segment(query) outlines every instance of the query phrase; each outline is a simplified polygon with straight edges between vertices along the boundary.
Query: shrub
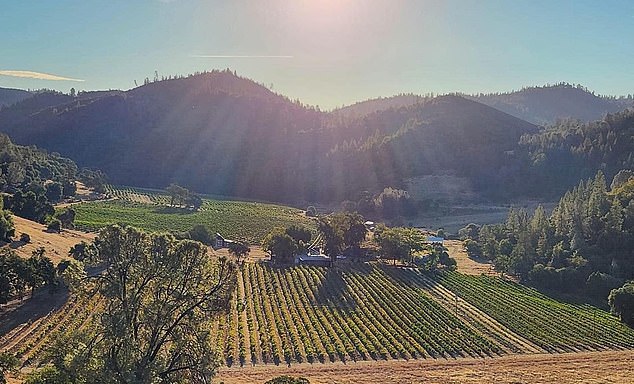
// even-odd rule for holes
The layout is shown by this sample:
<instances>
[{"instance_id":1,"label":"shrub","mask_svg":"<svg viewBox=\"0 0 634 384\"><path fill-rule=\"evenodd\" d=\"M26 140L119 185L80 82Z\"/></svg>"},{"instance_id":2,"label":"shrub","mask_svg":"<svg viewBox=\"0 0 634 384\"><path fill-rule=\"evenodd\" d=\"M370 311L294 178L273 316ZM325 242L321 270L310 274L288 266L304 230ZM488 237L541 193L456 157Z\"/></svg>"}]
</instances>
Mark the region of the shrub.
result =
<instances>
[{"instance_id":1,"label":"shrub","mask_svg":"<svg viewBox=\"0 0 634 384\"><path fill-rule=\"evenodd\" d=\"M634 328L634 282L630 282L625 284L620 288L612 290L609 295L608 300L612 313L620 317L621 321Z\"/></svg>"},{"instance_id":2,"label":"shrub","mask_svg":"<svg viewBox=\"0 0 634 384\"><path fill-rule=\"evenodd\" d=\"M208 227L204 225L198 224L193 227L189 232L189 238L207 245L212 245L214 237L212 233Z\"/></svg>"},{"instance_id":3,"label":"shrub","mask_svg":"<svg viewBox=\"0 0 634 384\"><path fill-rule=\"evenodd\" d=\"M52 219L49 223L47 227L47 228L49 231L60 232L62 228L62 226L60 220L56 219Z\"/></svg>"},{"instance_id":4,"label":"shrub","mask_svg":"<svg viewBox=\"0 0 634 384\"><path fill-rule=\"evenodd\" d=\"M296 378L289 376L285 375L283 376L279 376L265 382L265 384L308 384L310 383L308 379L301 377Z\"/></svg>"},{"instance_id":5,"label":"shrub","mask_svg":"<svg viewBox=\"0 0 634 384\"><path fill-rule=\"evenodd\" d=\"M306 210L306 216L313 217L317 216L317 212L315 207L313 206L308 206Z\"/></svg>"},{"instance_id":6,"label":"shrub","mask_svg":"<svg viewBox=\"0 0 634 384\"><path fill-rule=\"evenodd\" d=\"M20 236L20 241L26 243L30 243L31 239L30 240L30 235L26 233L22 233Z\"/></svg>"}]
</instances>

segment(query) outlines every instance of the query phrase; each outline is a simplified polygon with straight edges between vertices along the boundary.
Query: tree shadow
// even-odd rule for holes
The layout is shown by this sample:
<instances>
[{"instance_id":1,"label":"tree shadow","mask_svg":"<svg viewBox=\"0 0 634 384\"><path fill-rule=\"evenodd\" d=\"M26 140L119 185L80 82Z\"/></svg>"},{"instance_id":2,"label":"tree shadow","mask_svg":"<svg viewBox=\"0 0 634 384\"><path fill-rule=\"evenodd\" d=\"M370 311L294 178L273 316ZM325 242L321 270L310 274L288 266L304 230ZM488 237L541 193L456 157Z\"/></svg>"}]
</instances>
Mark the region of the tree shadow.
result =
<instances>
[{"instance_id":1,"label":"tree shadow","mask_svg":"<svg viewBox=\"0 0 634 384\"><path fill-rule=\"evenodd\" d=\"M323 306L330 308L335 308L345 312L356 310L358 303L351 291L351 288L346 276L352 274L365 276L371 272L372 268L366 264L361 264L357 265L351 263L340 266L337 266L326 269L325 275L318 286L314 287L313 292L315 299L314 305Z\"/></svg>"},{"instance_id":2,"label":"tree shadow","mask_svg":"<svg viewBox=\"0 0 634 384\"><path fill-rule=\"evenodd\" d=\"M600 299L588 296L587 293L577 292L579 293L568 293L559 291L552 289L526 284L522 284L531 288L548 297L564 303L576 306L584 306L588 305L600 309L607 311L611 311L606 297L605 299Z\"/></svg>"},{"instance_id":3,"label":"tree shadow","mask_svg":"<svg viewBox=\"0 0 634 384\"><path fill-rule=\"evenodd\" d=\"M11 249L17 249L27 244L26 242L18 240L15 240L11 242L9 246L10 246Z\"/></svg>"},{"instance_id":4,"label":"tree shadow","mask_svg":"<svg viewBox=\"0 0 634 384\"><path fill-rule=\"evenodd\" d=\"M20 303L14 308L4 308L0 313L0 336L23 324L30 324L56 310L62 307L69 298L69 294L67 290L60 291L54 294L50 294L45 288L36 293L34 297L27 299Z\"/></svg>"}]
</instances>

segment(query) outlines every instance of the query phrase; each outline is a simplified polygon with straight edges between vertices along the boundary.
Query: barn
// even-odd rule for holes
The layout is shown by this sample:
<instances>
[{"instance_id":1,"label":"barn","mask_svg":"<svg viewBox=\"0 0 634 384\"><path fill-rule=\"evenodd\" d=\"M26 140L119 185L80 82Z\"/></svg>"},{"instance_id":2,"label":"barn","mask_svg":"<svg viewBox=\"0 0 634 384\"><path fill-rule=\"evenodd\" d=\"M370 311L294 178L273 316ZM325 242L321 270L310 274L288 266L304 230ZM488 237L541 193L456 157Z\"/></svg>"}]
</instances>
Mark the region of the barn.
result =
<instances>
[{"instance_id":1,"label":"barn","mask_svg":"<svg viewBox=\"0 0 634 384\"><path fill-rule=\"evenodd\" d=\"M216 233L216 239L215 237L213 248L215 249L228 248L230 244L235 243L235 241L226 239L218 233Z\"/></svg>"}]
</instances>

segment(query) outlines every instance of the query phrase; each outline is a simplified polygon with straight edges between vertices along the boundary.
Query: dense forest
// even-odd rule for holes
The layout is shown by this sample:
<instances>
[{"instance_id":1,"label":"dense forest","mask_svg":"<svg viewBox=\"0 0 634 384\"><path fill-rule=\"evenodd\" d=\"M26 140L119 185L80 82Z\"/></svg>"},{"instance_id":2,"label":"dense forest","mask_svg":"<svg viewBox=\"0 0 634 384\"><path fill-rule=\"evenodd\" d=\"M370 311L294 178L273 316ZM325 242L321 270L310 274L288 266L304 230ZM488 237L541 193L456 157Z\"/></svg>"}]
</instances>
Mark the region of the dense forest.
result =
<instances>
[{"instance_id":1,"label":"dense forest","mask_svg":"<svg viewBox=\"0 0 634 384\"><path fill-rule=\"evenodd\" d=\"M467 251L473 256L480 256L493 261L498 269L518 275L523 280L544 288L579 294L586 294L605 300L611 290L634 278L634 262L632 250L634 246L634 172L624 169L615 176L609 188L601 171L595 177L581 182L563 196L550 215L540 206L531 214L523 209L515 209L510 212L507 220L504 224L479 226L472 224L461 230L460 234L466 241Z\"/></svg>"},{"instance_id":2,"label":"dense forest","mask_svg":"<svg viewBox=\"0 0 634 384\"><path fill-rule=\"evenodd\" d=\"M127 91L65 93L41 92L0 111L0 128L19 144L34 144L71 158L81 166L103 169L113 183L160 188L175 182L197 192L297 203L357 201L367 192L377 195L386 188L404 189L406 179L425 175L448 174L466 178L480 198L505 200L517 196L553 197L602 168L608 178L623 167L630 167L633 144L631 140L632 111L607 115L602 122L588 123L566 120L547 128L542 128L460 95L432 96L401 95L391 98L372 100L329 112L291 100L229 70L209 72L145 82L143 86ZM566 85L525 89L520 93L547 93L551 100L558 91L563 99L580 92L591 99L595 111L606 111L604 103L621 108L628 99L597 98L586 90ZM590 117L566 111L565 107L546 102L548 106L562 111L563 116Z\"/></svg>"},{"instance_id":3,"label":"dense forest","mask_svg":"<svg viewBox=\"0 0 634 384\"><path fill-rule=\"evenodd\" d=\"M101 172L91 171L86 169L79 171L77 166L72 160L62 157L56 153L50 153L33 146L26 147L13 144L6 135L0 134L0 192L7 194L0 209L5 208L17 215L25 218L43 223L51 222L55 213L53 204L65 197L74 196L76 192L76 180L82 179L94 188L104 181ZM9 217L5 220L0 220L1 241L9 241L12 235L10 229L12 225Z\"/></svg>"},{"instance_id":4,"label":"dense forest","mask_svg":"<svg viewBox=\"0 0 634 384\"><path fill-rule=\"evenodd\" d=\"M520 141L520 153L525 157L524 163L530 166L530 177L535 181L526 185L533 185L538 188L547 188L554 193L562 193L561 187L575 185L579 180L591 177L600 169L605 173L606 177L611 178L621 169L634 169L634 108L613 114L608 114L601 120L585 123L575 120L562 121L535 134L525 135ZM537 190L531 191L536 194ZM529 176L526 172L524 176Z\"/></svg>"}]
</instances>

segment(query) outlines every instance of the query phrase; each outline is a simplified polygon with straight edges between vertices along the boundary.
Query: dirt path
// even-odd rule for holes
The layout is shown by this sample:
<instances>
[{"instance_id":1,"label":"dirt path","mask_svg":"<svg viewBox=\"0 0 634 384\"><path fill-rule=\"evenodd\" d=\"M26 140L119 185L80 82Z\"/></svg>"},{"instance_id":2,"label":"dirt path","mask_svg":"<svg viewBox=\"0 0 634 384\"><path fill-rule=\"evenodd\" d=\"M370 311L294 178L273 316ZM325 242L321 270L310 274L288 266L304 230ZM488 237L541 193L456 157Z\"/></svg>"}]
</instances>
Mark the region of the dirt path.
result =
<instances>
[{"instance_id":1,"label":"dirt path","mask_svg":"<svg viewBox=\"0 0 634 384\"><path fill-rule=\"evenodd\" d=\"M237 368L221 368L217 380L227 384L246 383L260 383L279 375L302 376L309 379L311 384L330 383L403 383L454 384L463 383L538 384L553 383L562 384L585 383L590 384L607 383L622 384L631 383L634 376L634 351L620 351L616 352L589 352L583 353L518 355L489 359L423 360L366 362L294 365L290 367L273 365Z\"/></svg>"},{"instance_id":2,"label":"dirt path","mask_svg":"<svg viewBox=\"0 0 634 384\"><path fill-rule=\"evenodd\" d=\"M469 257L463 245L463 242L459 240L445 240L443 244L447 248L449 256L455 259L457 263L457 271L468 275L478 275L482 274L491 275L499 275L499 273L494 270L492 264L484 260L477 260Z\"/></svg>"},{"instance_id":3,"label":"dirt path","mask_svg":"<svg viewBox=\"0 0 634 384\"><path fill-rule=\"evenodd\" d=\"M263 250L260 246L254 245L249 246L250 250L249 254L244 261L247 262L257 262L270 260L270 255ZM230 258L234 258L229 254L228 248L223 248L215 250L209 247L211 251L215 254L219 256L224 256Z\"/></svg>"},{"instance_id":4,"label":"dirt path","mask_svg":"<svg viewBox=\"0 0 634 384\"><path fill-rule=\"evenodd\" d=\"M545 353L546 351L533 343L517 334L478 308L464 300L460 299L456 302L456 295L450 290L438 283L426 277L421 276L421 280L427 286L429 295L439 304L449 311L453 312L469 326L474 327L485 335L493 342L499 343L503 345L503 349L508 353Z\"/></svg>"}]
</instances>

